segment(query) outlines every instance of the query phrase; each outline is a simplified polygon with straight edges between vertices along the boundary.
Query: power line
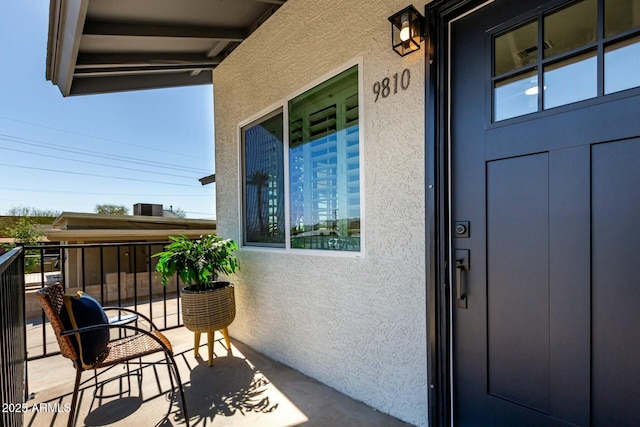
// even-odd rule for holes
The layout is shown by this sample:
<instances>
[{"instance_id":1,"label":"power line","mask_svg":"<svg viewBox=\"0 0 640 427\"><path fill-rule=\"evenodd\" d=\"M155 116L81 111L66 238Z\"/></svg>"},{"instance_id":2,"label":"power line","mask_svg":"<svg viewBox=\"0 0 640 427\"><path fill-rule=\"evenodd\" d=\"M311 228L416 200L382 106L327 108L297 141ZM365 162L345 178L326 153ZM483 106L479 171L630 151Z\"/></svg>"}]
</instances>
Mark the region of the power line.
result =
<instances>
[{"instance_id":1,"label":"power line","mask_svg":"<svg viewBox=\"0 0 640 427\"><path fill-rule=\"evenodd\" d=\"M29 154L44 157L64 160L74 162L89 164L112 168L135 171L137 172L155 174L159 175L176 177L190 179L194 179L193 177L181 175L172 174L164 172L149 171L140 169L124 167L124 166L107 165L102 163L94 162L83 160L73 159L57 156L27 151L4 147L0 147L0 150L5 150Z\"/></svg>"},{"instance_id":2,"label":"power line","mask_svg":"<svg viewBox=\"0 0 640 427\"><path fill-rule=\"evenodd\" d=\"M209 173L211 172L203 169L195 169L191 167L178 167L173 164L138 159L132 160L128 160L133 158L125 156L115 155L109 155L102 153L89 150L73 149L66 148L65 146L31 139L13 136L12 135L0 134L0 140L4 140L20 144L52 149L51 147L55 147L55 150L88 156L101 158L123 162L143 165L148 166L196 173L195 171L199 171L202 173ZM87 153L96 153L94 154L85 154Z\"/></svg>"},{"instance_id":3,"label":"power line","mask_svg":"<svg viewBox=\"0 0 640 427\"><path fill-rule=\"evenodd\" d=\"M131 157L112 154L107 154L90 150L74 149L67 148L63 145L57 144L9 135L4 134L0 134L0 140L3 140L20 144L33 146L60 151L92 157L104 158L104 159L136 164L167 169L171 169L195 173L199 171L202 173L210 173L203 169L195 169L192 167L183 167L172 164L133 158Z\"/></svg>"},{"instance_id":4,"label":"power line","mask_svg":"<svg viewBox=\"0 0 640 427\"><path fill-rule=\"evenodd\" d=\"M111 195L120 196L143 197L202 197L203 194L170 194L162 193L158 194L146 193L141 194L139 193L103 192L74 191L72 191L41 189L32 189L18 188L0 187L0 190L10 191L29 192L53 194L70 194L93 195ZM207 187L201 187L204 189Z\"/></svg>"},{"instance_id":5,"label":"power line","mask_svg":"<svg viewBox=\"0 0 640 427\"><path fill-rule=\"evenodd\" d=\"M201 160L203 159L198 156L189 155L182 152L176 152L168 150L160 149L156 147L150 147L138 144L129 143L112 139L82 133L58 128L35 123L16 119L3 116L0 116L0 119L26 124L33 126L57 131L70 134L111 142L124 145L156 151L164 152L169 154L173 154L196 159Z\"/></svg>"},{"instance_id":6,"label":"power line","mask_svg":"<svg viewBox=\"0 0 640 427\"><path fill-rule=\"evenodd\" d=\"M132 178L123 177L106 175L83 173L79 172L59 170L43 168L32 167L20 165L16 165L0 163L0 166L12 167L13 168L24 169L37 170L49 172L62 173L75 175L107 178L123 180L127 181L146 182L150 183L159 184L179 186L197 188L201 187L197 185L182 184L170 182L155 181Z\"/></svg>"}]
</instances>

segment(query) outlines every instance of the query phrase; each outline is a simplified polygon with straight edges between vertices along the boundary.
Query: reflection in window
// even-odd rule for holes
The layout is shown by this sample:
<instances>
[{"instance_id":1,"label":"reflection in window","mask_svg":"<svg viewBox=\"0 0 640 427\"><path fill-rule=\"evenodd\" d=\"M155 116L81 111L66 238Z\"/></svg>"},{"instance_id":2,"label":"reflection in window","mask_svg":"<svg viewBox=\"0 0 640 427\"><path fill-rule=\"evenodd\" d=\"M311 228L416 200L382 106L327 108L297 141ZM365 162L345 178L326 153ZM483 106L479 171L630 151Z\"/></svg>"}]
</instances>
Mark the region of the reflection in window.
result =
<instances>
[{"instance_id":1,"label":"reflection in window","mask_svg":"<svg viewBox=\"0 0 640 427\"><path fill-rule=\"evenodd\" d=\"M640 0L605 0L605 7L604 11L605 23L605 37L609 37L640 26Z\"/></svg>"},{"instance_id":2,"label":"reflection in window","mask_svg":"<svg viewBox=\"0 0 640 427\"><path fill-rule=\"evenodd\" d=\"M548 11L535 11L536 18L530 17L506 30L500 29L493 38L493 71L491 81L493 96L493 121L504 120L547 109L569 104L634 88L640 88L640 0L578 0L560 8L551 6ZM542 34L538 37L537 28L542 28ZM604 36L598 33L598 29L604 29ZM538 54L542 48L544 55Z\"/></svg>"},{"instance_id":3,"label":"reflection in window","mask_svg":"<svg viewBox=\"0 0 640 427\"><path fill-rule=\"evenodd\" d=\"M545 17L544 21L545 57L546 58L577 48L581 47L589 43L596 41L597 31L597 0L584 0L553 13Z\"/></svg>"},{"instance_id":4,"label":"reflection in window","mask_svg":"<svg viewBox=\"0 0 640 427\"><path fill-rule=\"evenodd\" d=\"M283 134L283 112L278 113L258 123L243 128L242 133L243 162L244 230L244 244L284 247L285 240L284 187Z\"/></svg>"},{"instance_id":5,"label":"reflection in window","mask_svg":"<svg viewBox=\"0 0 640 427\"><path fill-rule=\"evenodd\" d=\"M546 67L544 71L544 108L546 109L568 104L597 96L597 68L596 51L588 53L567 59Z\"/></svg>"},{"instance_id":6,"label":"reflection in window","mask_svg":"<svg viewBox=\"0 0 640 427\"><path fill-rule=\"evenodd\" d=\"M289 164L291 248L354 251L360 251L360 171L358 93L358 67L354 67L289 101Z\"/></svg>"},{"instance_id":7,"label":"reflection in window","mask_svg":"<svg viewBox=\"0 0 640 427\"><path fill-rule=\"evenodd\" d=\"M640 46L640 35L617 44L610 46L605 49L605 94L608 94L640 86Z\"/></svg>"},{"instance_id":8,"label":"reflection in window","mask_svg":"<svg viewBox=\"0 0 640 427\"><path fill-rule=\"evenodd\" d=\"M510 31L495 38L494 43L494 75L500 75L515 69L523 67L536 62L538 54L538 25L535 21Z\"/></svg>"},{"instance_id":9,"label":"reflection in window","mask_svg":"<svg viewBox=\"0 0 640 427\"><path fill-rule=\"evenodd\" d=\"M495 83L494 94L494 120L498 121L520 116L538 111L538 100L537 69L532 71L514 76Z\"/></svg>"}]
</instances>

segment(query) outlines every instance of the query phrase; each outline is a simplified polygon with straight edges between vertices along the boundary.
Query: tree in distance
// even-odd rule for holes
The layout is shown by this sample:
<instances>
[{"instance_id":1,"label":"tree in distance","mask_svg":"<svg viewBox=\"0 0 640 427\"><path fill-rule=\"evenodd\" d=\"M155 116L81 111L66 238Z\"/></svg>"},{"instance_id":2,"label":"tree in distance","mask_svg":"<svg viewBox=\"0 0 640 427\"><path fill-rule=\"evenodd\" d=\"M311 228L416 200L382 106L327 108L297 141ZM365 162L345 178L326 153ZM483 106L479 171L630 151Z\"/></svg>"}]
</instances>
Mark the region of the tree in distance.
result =
<instances>
[{"instance_id":1,"label":"tree in distance","mask_svg":"<svg viewBox=\"0 0 640 427\"><path fill-rule=\"evenodd\" d=\"M33 207L15 206L10 208L7 212L7 216L22 217L42 217L55 218L60 215L60 211L58 211L47 209L40 209Z\"/></svg>"},{"instance_id":2,"label":"tree in distance","mask_svg":"<svg viewBox=\"0 0 640 427\"><path fill-rule=\"evenodd\" d=\"M107 204L99 204L95 206L95 213L99 214L114 215L128 215L128 208L123 205Z\"/></svg>"},{"instance_id":3,"label":"tree in distance","mask_svg":"<svg viewBox=\"0 0 640 427\"><path fill-rule=\"evenodd\" d=\"M177 217L182 218L186 218L186 211L180 208L175 208L177 209L172 209L173 214Z\"/></svg>"}]
</instances>

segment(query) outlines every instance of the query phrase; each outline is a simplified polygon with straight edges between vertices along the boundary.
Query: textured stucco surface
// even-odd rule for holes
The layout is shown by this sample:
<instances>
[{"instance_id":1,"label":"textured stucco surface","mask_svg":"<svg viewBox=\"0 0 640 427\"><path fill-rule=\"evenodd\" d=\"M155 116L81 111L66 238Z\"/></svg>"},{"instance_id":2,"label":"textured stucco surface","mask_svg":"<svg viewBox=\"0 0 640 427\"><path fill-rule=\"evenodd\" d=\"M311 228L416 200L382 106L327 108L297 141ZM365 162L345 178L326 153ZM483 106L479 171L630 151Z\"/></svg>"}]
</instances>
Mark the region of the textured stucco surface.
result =
<instances>
[{"instance_id":1,"label":"textured stucco surface","mask_svg":"<svg viewBox=\"0 0 640 427\"><path fill-rule=\"evenodd\" d=\"M241 270L235 276L238 315L230 328L231 335L259 351L384 412L417 425L427 425L427 389L424 168L424 50L401 58L390 48L390 26L387 17L406 6L406 1L386 0L290 0L226 59L214 72L216 148L217 226L219 235L240 240L239 125L301 90L329 73L356 61L360 62L363 81L363 104L361 108L361 150L364 168L364 189L365 251L361 257L318 256L274 250L245 249L240 252ZM411 71L411 83L407 90L374 102L373 84L406 68ZM424 3L413 3L423 13Z\"/></svg>"}]
</instances>

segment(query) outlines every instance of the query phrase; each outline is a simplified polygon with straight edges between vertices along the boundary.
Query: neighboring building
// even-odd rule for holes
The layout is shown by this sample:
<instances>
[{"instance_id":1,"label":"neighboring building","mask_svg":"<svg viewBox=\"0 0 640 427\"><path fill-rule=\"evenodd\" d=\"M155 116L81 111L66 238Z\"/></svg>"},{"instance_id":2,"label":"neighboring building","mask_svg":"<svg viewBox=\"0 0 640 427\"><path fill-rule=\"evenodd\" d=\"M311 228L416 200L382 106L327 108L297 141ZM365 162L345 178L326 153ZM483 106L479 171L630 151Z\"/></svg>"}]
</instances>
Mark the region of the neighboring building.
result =
<instances>
[{"instance_id":1,"label":"neighboring building","mask_svg":"<svg viewBox=\"0 0 640 427\"><path fill-rule=\"evenodd\" d=\"M156 216L148 215L107 215L84 213L63 212L53 223L53 228L45 230L45 234L49 242L58 242L66 244L148 242L148 245L122 245L118 247L92 247L67 249L64 253L64 275L67 288L84 287L91 289L103 283L114 296L117 292L118 282L121 288L120 297L124 299L133 295L134 274L141 293L148 292L149 279L151 280L154 294L163 292L163 288L158 277L149 274L155 266L149 264L149 254L162 251L162 243L167 242L170 236L184 235L193 238L216 232L216 221L212 220L165 217L162 205L148 205L150 214L155 212ZM146 213L145 206L135 205L134 212ZM56 267L61 268L60 259ZM119 278L117 271L122 272Z\"/></svg>"},{"instance_id":2,"label":"neighboring building","mask_svg":"<svg viewBox=\"0 0 640 427\"><path fill-rule=\"evenodd\" d=\"M251 27L248 37L208 69L214 69L217 232L240 242L242 268L235 279L238 314L229 331L236 339L386 413L417 425L640 425L640 334L640 294L632 255L640 251L640 77L640 5L636 0L528 1L440 0L413 4L425 16L424 27L408 36L425 36L418 51L401 57L392 50L389 17L409 5L399 0L290 0ZM113 36L116 55L104 55L90 42L101 28L104 43L118 29L133 38L154 19L211 36L218 29L212 9L224 3L164 1L156 14L179 9L182 15L145 16L123 6L115 16L98 0L79 1L79 10L57 8L75 2L53 0L52 23L63 9L73 18L51 29L48 72L65 95L183 84L203 72L193 57L218 58L194 39L180 75L157 78L114 72L154 53L131 53ZM237 23L241 16L234 8L263 2L240 0L225 9ZM117 62L89 77L91 64L109 60ZM110 17L109 25L93 25ZM410 49L407 41L398 50Z\"/></svg>"},{"instance_id":3,"label":"neighboring building","mask_svg":"<svg viewBox=\"0 0 640 427\"><path fill-rule=\"evenodd\" d=\"M203 234L209 234L216 231L216 220L182 218L173 216L164 216L164 211L159 209L156 216L146 215L106 215L86 213L63 212L53 223L53 228L45 229L45 235L50 242L74 243L136 242L157 241L167 241L167 236L183 234L189 237L197 237Z\"/></svg>"}]
</instances>

